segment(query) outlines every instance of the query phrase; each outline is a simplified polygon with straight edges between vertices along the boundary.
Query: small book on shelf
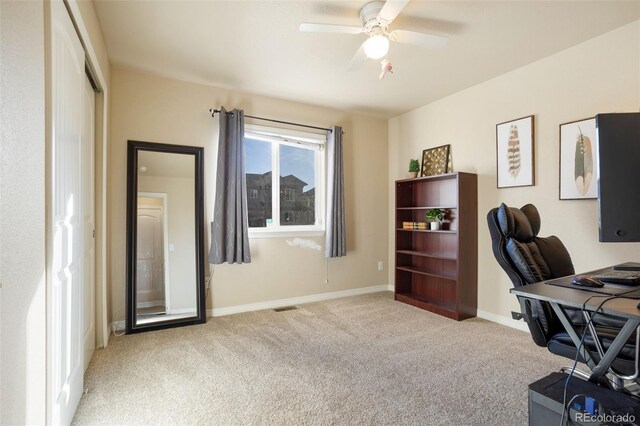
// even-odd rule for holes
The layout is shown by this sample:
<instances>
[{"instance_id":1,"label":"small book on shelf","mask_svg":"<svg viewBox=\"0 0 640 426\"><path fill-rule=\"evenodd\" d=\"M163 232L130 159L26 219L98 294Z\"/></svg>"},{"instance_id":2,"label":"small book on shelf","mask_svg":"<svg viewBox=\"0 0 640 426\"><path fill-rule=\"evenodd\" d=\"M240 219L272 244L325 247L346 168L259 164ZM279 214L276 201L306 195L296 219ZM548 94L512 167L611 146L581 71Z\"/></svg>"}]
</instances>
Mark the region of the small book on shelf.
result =
<instances>
[{"instance_id":1,"label":"small book on shelf","mask_svg":"<svg viewBox=\"0 0 640 426\"><path fill-rule=\"evenodd\" d=\"M402 222L402 228L404 229L425 230L427 229L427 226L426 222Z\"/></svg>"}]
</instances>

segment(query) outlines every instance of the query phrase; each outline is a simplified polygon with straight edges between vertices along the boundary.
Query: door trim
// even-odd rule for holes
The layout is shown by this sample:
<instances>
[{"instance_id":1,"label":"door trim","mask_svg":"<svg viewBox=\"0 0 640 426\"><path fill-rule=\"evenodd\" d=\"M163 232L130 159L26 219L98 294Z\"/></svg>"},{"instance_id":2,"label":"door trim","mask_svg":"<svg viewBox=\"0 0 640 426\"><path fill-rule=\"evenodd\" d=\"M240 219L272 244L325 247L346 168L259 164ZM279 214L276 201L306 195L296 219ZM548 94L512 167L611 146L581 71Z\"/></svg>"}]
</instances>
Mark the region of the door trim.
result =
<instances>
[{"instance_id":1,"label":"door trim","mask_svg":"<svg viewBox=\"0 0 640 426\"><path fill-rule=\"evenodd\" d=\"M82 133L86 136L81 137L81 164L80 168L82 192L81 196L82 204L81 208L84 239L85 244L83 248L82 301L84 311L82 329L83 359L84 365L83 374L87 369L96 348L96 264L95 229L96 225L95 202L95 117L95 89L85 72L83 88L83 109L82 113L86 121L83 121L83 127L88 126ZM88 181L90 185L85 185L82 181ZM90 266L90 272L86 272Z\"/></svg>"}]
</instances>

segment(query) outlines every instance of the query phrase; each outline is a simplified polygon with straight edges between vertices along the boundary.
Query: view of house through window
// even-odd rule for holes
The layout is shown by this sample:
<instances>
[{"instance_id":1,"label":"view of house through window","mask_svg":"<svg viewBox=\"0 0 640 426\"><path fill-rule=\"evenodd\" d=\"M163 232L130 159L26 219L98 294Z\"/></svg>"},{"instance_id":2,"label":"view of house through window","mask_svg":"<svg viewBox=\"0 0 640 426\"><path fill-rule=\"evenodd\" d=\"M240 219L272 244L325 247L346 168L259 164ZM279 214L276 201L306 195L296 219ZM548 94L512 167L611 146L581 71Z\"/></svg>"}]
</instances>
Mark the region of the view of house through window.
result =
<instances>
[{"instance_id":1,"label":"view of house through window","mask_svg":"<svg viewBox=\"0 0 640 426\"><path fill-rule=\"evenodd\" d=\"M280 225L313 225L315 221L315 151L308 149L282 145L280 149ZM307 200L311 202L310 206Z\"/></svg>"},{"instance_id":2,"label":"view of house through window","mask_svg":"<svg viewBox=\"0 0 640 426\"><path fill-rule=\"evenodd\" d=\"M266 227L267 223L271 223L272 217L272 162L271 158L272 154L271 143L263 141L245 138L245 164L247 191L250 196L248 199L248 223L249 227Z\"/></svg>"},{"instance_id":3,"label":"view of house through window","mask_svg":"<svg viewBox=\"0 0 640 426\"><path fill-rule=\"evenodd\" d=\"M316 200L319 181L318 177L323 170L323 152L321 143L292 143L290 137L274 137L274 135L264 136L259 133L245 132L245 162L249 228L268 228L275 231L290 229L321 229L322 222L317 216L323 200ZM273 176L280 176L277 180Z\"/></svg>"}]
</instances>

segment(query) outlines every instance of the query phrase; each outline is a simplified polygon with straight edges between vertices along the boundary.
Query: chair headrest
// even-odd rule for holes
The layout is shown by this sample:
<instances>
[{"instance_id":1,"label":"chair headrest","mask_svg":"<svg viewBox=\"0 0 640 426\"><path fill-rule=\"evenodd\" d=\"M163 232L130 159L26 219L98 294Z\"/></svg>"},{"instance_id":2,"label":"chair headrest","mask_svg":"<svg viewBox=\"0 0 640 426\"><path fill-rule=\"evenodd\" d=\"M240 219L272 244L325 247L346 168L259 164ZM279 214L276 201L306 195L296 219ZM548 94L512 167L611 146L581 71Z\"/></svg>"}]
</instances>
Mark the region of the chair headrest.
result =
<instances>
[{"instance_id":1,"label":"chair headrest","mask_svg":"<svg viewBox=\"0 0 640 426\"><path fill-rule=\"evenodd\" d=\"M537 208L531 204L527 204L520 209L509 207L502 203L499 208L497 214L497 218L500 229L504 236L508 238L513 238L518 241L524 242L529 241L536 237L540 229L540 217Z\"/></svg>"}]
</instances>

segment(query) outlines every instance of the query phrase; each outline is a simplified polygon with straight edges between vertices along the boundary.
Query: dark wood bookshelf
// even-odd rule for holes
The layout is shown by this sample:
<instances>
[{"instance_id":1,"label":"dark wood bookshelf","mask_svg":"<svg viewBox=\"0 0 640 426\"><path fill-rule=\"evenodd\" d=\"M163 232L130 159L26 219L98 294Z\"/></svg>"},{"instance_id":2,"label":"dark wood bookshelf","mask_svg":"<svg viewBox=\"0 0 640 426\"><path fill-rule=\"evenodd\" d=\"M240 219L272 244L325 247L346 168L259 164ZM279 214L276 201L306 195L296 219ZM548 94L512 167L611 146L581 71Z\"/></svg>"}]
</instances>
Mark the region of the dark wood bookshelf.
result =
<instances>
[{"instance_id":1,"label":"dark wood bookshelf","mask_svg":"<svg viewBox=\"0 0 640 426\"><path fill-rule=\"evenodd\" d=\"M477 175L470 173L457 172L441 175L396 181L395 300L421 308L457 320L463 320L477 315ZM402 229L402 222L423 222L426 209L438 208L446 210L444 229L435 230Z\"/></svg>"}]
</instances>

